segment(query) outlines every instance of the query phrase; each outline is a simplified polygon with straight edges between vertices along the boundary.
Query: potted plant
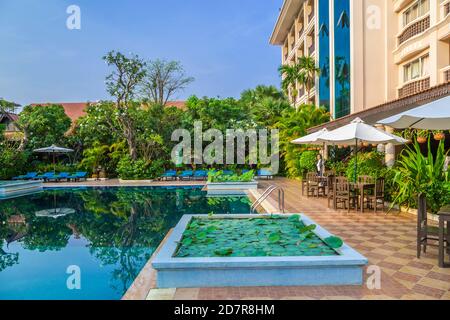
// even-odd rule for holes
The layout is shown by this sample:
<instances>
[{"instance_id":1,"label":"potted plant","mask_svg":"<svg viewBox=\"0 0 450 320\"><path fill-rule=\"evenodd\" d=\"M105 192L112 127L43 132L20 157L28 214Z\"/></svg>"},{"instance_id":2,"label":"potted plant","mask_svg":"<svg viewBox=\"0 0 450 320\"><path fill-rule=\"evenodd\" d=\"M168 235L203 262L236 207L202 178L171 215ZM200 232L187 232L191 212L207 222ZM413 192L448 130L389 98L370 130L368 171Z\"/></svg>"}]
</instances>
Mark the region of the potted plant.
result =
<instances>
[{"instance_id":1,"label":"potted plant","mask_svg":"<svg viewBox=\"0 0 450 320\"><path fill-rule=\"evenodd\" d=\"M445 139L445 135L444 131L440 130L435 130L437 131L433 131L433 136L435 140L440 141Z\"/></svg>"},{"instance_id":2,"label":"potted plant","mask_svg":"<svg viewBox=\"0 0 450 320\"><path fill-rule=\"evenodd\" d=\"M427 142L428 136L429 134L427 130L418 130L417 133L417 142L421 144L422 144Z\"/></svg>"}]
</instances>

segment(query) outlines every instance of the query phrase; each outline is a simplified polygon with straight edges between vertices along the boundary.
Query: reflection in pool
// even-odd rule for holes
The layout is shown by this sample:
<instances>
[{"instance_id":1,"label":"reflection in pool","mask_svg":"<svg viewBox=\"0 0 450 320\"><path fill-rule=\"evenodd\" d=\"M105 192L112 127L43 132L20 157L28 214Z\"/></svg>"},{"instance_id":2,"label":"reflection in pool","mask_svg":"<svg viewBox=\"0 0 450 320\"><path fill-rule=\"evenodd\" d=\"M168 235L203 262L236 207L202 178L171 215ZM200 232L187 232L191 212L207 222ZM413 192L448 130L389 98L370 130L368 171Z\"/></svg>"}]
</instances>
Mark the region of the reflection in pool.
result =
<instances>
[{"instance_id":1,"label":"reflection in pool","mask_svg":"<svg viewBox=\"0 0 450 320\"><path fill-rule=\"evenodd\" d=\"M122 188L75 188L47 189L43 192L23 197L0 201L0 299L120 299L138 274L169 229L175 226L183 214L233 213L249 213L249 201L248 197L216 198L207 198L206 193L195 187L183 188L164 188L124 187ZM80 290L76 289L76 284L80 284Z\"/></svg>"}]
</instances>

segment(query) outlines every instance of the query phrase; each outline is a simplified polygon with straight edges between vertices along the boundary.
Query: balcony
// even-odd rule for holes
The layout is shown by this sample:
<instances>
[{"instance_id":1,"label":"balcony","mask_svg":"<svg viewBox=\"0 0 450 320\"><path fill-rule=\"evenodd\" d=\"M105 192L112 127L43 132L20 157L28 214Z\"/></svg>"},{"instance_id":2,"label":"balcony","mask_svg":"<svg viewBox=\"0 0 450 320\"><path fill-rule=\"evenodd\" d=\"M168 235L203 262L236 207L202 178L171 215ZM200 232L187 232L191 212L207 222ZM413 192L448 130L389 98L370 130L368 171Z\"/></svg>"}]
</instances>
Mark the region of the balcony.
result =
<instances>
[{"instance_id":1,"label":"balcony","mask_svg":"<svg viewBox=\"0 0 450 320\"><path fill-rule=\"evenodd\" d=\"M412 82L406 84L401 88L398 91L399 98L403 98L412 95L419 93L430 88L430 77L422 79Z\"/></svg>"},{"instance_id":2,"label":"balcony","mask_svg":"<svg viewBox=\"0 0 450 320\"><path fill-rule=\"evenodd\" d=\"M441 74L442 78L441 78L442 80L441 81L442 83L446 83L450 82L450 66L448 66L442 69L441 70Z\"/></svg>"},{"instance_id":3,"label":"balcony","mask_svg":"<svg viewBox=\"0 0 450 320\"><path fill-rule=\"evenodd\" d=\"M417 35L422 33L427 30L430 26L430 17L428 14L428 16L418 21L413 23L405 28L401 35L398 38L398 45L400 45L409 39Z\"/></svg>"},{"instance_id":4,"label":"balcony","mask_svg":"<svg viewBox=\"0 0 450 320\"><path fill-rule=\"evenodd\" d=\"M309 22L313 21L314 17L314 8L312 8L311 12L308 16L308 22Z\"/></svg>"},{"instance_id":5,"label":"balcony","mask_svg":"<svg viewBox=\"0 0 450 320\"><path fill-rule=\"evenodd\" d=\"M301 98L305 95L305 88L302 86L298 91L298 97Z\"/></svg>"},{"instance_id":6,"label":"balcony","mask_svg":"<svg viewBox=\"0 0 450 320\"><path fill-rule=\"evenodd\" d=\"M444 7L444 17L446 17L450 12L450 2L449 2L445 4Z\"/></svg>"},{"instance_id":7,"label":"balcony","mask_svg":"<svg viewBox=\"0 0 450 320\"><path fill-rule=\"evenodd\" d=\"M314 42L308 49L308 53L310 57L315 51L315 45Z\"/></svg>"}]
</instances>

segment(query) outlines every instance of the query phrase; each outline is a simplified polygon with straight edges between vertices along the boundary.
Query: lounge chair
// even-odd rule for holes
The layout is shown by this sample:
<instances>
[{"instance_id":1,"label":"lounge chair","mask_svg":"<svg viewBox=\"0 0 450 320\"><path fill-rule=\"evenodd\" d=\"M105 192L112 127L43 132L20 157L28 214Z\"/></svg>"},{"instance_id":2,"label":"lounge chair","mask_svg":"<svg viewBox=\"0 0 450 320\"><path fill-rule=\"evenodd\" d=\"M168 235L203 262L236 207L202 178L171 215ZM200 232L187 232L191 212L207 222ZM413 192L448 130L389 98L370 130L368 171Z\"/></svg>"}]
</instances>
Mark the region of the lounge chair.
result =
<instances>
[{"instance_id":1,"label":"lounge chair","mask_svg":"<svg viewBox=\"0 0 450 320\"><path fill-rule=\"evenodd\" d=\"M59 181L64 180L69 181L69 176L70 178L71 174L67 172L63 172L61 173L56 176L56 180Z\"/></svg>"},{"instance_id":2,"label":"lounge chair","mask_svg":"<svg viewBox=\"0 0 450 320\"><path fill-rule=\"evenodd\" d=\"M184 170L186 171L182 171L178 176L179 179L182 180L191 180L191 179L193 176L193 171L191 170Z\"/></svg>"},{"instance_id":3,"label":"lounge chair","mask_svg":"<svg viewBox=\"0 0 450 320\"><path fill-rule=\"evenodd\" d=\"M248 169L243 169L241 172L241 174L245 174L251 171Z\"/></svg>"},{"instance_id":4,"label":"lounge chair","mask_svg":"<svg viewBox=\"0 0 450 320\"><path fill-rule=\"evenodd\" d=\"M208 177L208 172L205 170L198 170L200 171L195 171L194 176L194 180L206 180Z\"/></svg>"},{"instance_id":5,"label":"lounge chair","mask_svg":"<svg viewBox=\"0 0 450 320\"><path fill-rule=\"evenodd\" d=\"M271 170L265 169L261 169L257 171L257 177L260 178L267 178L265 179L269 180L273 179L273 172L272 174Z\"/></svg>"},{"instance_id":6,"label":"lounge chair","mask_svg":"<svg viewBox=\"0 0 450 320\"><path fill-rule=\"evenodd\" d=\"M234 171L230 170L223 170L222 173L223 176L231 176L235 174Z\"/></svg>"},{"instance_id":7,"label":"lounge chair","mask_svg":"<svg viewBox=\"0 0 450 320\"><path fill-rule=\"evenodd\" d=\"M169 179L171 180L175 180L177 178L177 174L176 170L167 170L161 175L160 179L168 181Z\"/></svg>"},{"instance_id":8,"label":"lounge chair","mask_svg":"<svg viewBox=\"0 0 450 320\"><path fill-rule=\"evenodd\" d=\"M37 177L38 175L38 173L36 172L28 172L27 174L18 176L17 177L13 177L12 180L31 180Z\"/></svg>"},{"instance_id":9,"label":"lounge chair","mask_svg":"<svg viewBox=\"0 0 450 320\"><path fill-rule=\"evenodd\" d=\"M54 172L49 172L45 173L41 175L36 176L34 179L48 181L54 179L55 179L56 176Z\"/></svg>"},{"instance_id":10,"label":"lounge chair","mask_svg":"<svg viewBox=\"0 0 450 320\"><path fill-rule=\"evenodd\" d=\"M87 177L88 173L86 172L76 172L76 173L67 177L68 181L70 180L77 181L81 181L82 179L87 180Z\"/></svg>"}]
</instances>

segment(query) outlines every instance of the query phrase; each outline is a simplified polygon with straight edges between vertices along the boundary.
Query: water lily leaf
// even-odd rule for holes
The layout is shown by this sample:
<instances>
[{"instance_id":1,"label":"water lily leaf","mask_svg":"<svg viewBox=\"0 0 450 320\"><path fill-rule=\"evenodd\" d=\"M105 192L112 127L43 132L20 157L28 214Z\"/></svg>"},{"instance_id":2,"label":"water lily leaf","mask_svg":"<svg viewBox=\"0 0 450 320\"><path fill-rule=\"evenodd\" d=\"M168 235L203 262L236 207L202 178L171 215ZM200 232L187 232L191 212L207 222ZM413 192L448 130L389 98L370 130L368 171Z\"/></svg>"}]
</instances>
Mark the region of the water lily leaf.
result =
<instances>
[{"instance_id":1,"label":"water lily leaf","mask_svg":"<svg viewBox=\"0 0 450 320\"><path fill-rule=\"evenodd\" d=\"M343 241L341 238L334 236L332 236L325 239L324 240L325 243L330 247L334 249L338 249L342 247L343 245Z\"/></svg>"},{"instance_id":2,"label":"water lily leaf","mask_svg":"<svg viewBox=\"0 0 450 320\"><path fill-rule=\"evenodd\" d=\"M197 234L197 238L200 240L205 239L207 235L207 232L206 231L202 231Z\"/></svg>"},{"instance_id":3,"label":"water lily leaf","mask_svg":"<svg viewBox=\"0 0 450 320\"><path fill-rule=\"evenodd\" d=\"M271 243L274 243L280 241L281 237L279 233L272 233L268 236L270 237L268 238Z\"/></svg>"},{"instance_id":4,"label":"water lily leaf","mask_svg":"<svg viewBox=\"0 0 450 320\"><path fill-rule=\"evenodd\" d=\"M188 246L192 244L193 243L193 239L189 237L185 237L182 241L182 243L184 246Z\"/></svg>"},{"instance_id":5,"label":"water lily leaf","mask_svg":"<svg viewBox=\"0 0 450 320\"><path fill-rule=\"evenodd\" d=\"M233 253L233 249L231 248L222 248L224 249L219 249L214 251L214 253L218 256L225 256L223 257L231 255Z\"/></svg>"},{"instance_id":6,"label":"water lily leaf","mask_svg":"<svg viewBox=\"0 0 450 320\"><path fill-rule=\"evenodd\" d=\"M265 219L259 219L255 221L255 224L258 225L265 225L267 224L267 220Z\"/></svg>"},{"instance_id":7,"label":"water lily leaf","mask_svg":"<svg viewBox=\"0 0 450 320\"><path fill-rule=\"evenodd\" d=\"M293 215L288 218L288 221L293 222L298 222L300 219L300 215L296 214Z\"/></svg>"},{"instance_id":8,"label":"water lily leaf","mask_svg":"<svg viewBox=\"0 0 450 320\"><path fill-rule=\"evenodd\" d=\"M299 232L302 233L307 233L312 231L316 229L317 226L313 224L310 224L312 225L306 226L299 228Z\"/></svg>"},{"instance_id":9,"label":"water lily leaf","mask_svg":"<svg viewBox=\"0 0 450 320\"><path fill-rule=\"evenodd\" d=\"M217 230L217 227L212 225L210 226L205 230L209 233L213 232Z\"/></svg>"}]
</instances>

